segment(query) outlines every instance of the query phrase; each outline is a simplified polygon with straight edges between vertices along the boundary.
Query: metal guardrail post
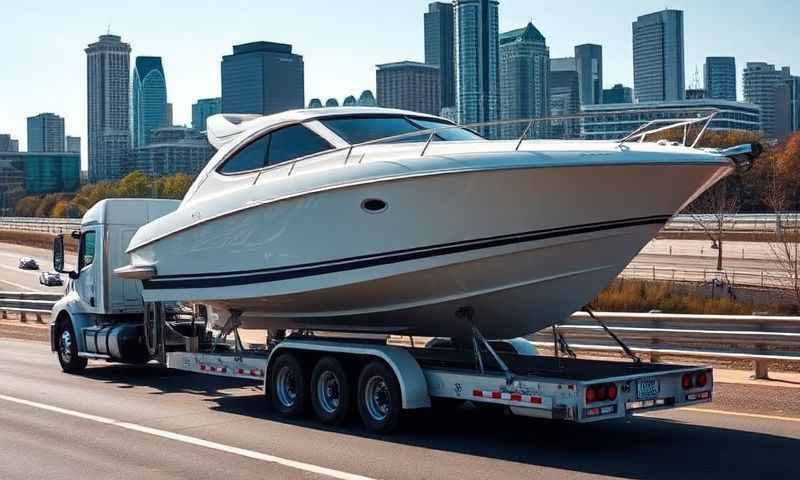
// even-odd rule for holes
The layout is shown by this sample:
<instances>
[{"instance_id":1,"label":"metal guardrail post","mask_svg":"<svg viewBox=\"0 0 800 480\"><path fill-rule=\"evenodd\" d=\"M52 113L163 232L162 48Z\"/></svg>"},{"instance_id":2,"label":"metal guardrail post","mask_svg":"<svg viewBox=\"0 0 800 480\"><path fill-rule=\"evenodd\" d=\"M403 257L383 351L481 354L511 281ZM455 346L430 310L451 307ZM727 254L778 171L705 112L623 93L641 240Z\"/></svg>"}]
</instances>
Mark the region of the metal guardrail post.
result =
<instances>
[{"instance_id":1,"label":"metal guardrail post","mask_svg":"<svg viewBox=\"0 0 800 480\"><path fill-rule=\"evenodd\" d=\"M755 370L754 379L769 379L768 370L768 360L764 359L756 359L755 362Z\"/></svg>"}]
</instances>

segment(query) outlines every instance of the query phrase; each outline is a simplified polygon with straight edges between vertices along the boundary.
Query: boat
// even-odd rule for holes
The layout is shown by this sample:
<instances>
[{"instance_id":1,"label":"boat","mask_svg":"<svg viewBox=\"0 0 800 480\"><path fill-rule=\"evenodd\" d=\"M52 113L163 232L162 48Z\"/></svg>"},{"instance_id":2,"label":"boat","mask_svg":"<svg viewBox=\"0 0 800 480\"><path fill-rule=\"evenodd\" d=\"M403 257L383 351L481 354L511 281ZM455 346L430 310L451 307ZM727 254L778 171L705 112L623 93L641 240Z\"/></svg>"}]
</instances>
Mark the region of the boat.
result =
<instances>
[{"instance_id":1,"label":"boat","mask_svg":"<svg viewBox=\"0 0 800 480\"><path fill-rule=\"evenodd\" d=\"M757 144L723 151L694 148L679 142L645 141L644 130L621 141L533 140L524 137L508 140L487 140L473 130L434 116L399 110L357 107L298 110L265 116L220 114L208 119L208 139L218 150L194 182L176 210L139 228L127 248L131 264L116 270L120 276L142 280L144 301L203 303L244 328L295 329L429 336L461 336L476 327L486 338L510 338L525 335L562 321L604 289L671 217L709 187L757 155Z\"/></svg>"}]
</instances>

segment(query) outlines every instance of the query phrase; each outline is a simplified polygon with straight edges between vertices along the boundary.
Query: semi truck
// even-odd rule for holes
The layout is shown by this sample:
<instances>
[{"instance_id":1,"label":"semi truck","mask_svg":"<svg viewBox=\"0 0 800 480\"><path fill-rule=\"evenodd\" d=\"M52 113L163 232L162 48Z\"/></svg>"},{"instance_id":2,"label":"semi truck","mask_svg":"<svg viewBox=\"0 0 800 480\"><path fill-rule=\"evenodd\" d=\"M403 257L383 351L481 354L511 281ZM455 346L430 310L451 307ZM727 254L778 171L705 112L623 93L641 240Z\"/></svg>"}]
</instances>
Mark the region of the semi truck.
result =
<instances>
[{"instance_id":1,"label":"semi truck","mask_svg":"<svg viewBox=\"0 0 800 480\"><path fill-rule=\"evenodd\" d=\"M81 374L90 360L134 364L153 364L165 368L262 382L265 399L281 416L298 417L312 411L319 421L329 425L343 424L355 409L367 430L386 434L398 428L408 413L429 408L434 403L449 405L465 402L514 415L583 423L625 418L635 413L711 402L713 389L713 371L709 367L645 363L633 356L631 362L573 358L569 356L539 354L535 345L527 339L487 340L474 328L471 345L445 338L413 339L401 344L383 336L313 331L264 331L263 342L248 345L240 337L237 325L214 321L216 313L206 305L191 302L143 301L141 281L119 278L113 271L129 263L125 248L140 226L176 209L179 201L152 199L110 199L99 202L82 217L80 230L70 233L79 245L75 267L66 267L63 234L54 238L54 268L70 277L64 296L54 305L49 327L51 348L65 373ZM468 318L470 311L458 312Z\"/></svg>"}]
</instances>

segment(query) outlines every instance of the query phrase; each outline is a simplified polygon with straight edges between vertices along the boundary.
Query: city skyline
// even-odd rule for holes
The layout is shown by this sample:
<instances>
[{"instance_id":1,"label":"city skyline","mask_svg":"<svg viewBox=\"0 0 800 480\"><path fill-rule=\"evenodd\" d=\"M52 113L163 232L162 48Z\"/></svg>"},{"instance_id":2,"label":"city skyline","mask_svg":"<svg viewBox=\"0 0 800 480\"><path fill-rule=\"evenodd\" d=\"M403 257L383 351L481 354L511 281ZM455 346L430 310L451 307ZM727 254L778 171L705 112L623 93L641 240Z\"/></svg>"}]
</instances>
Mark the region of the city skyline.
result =
<instances>
[{"instance_id":1,"label":"city skyline","mask_svg":"<svg viewBox=\"0 0 800 480\"><path fill-rule=\"evenodd\" d=\"M159 16L148 15L154 10L145 8L111 7L98 2L69 7L72 15L83 19L80 25L61 22L66 7L45 2L30 10L13 6L5 13L16 21L9 27L7 65L36 68L40 75L6 77L0 80L0 88L14 94L0 103L0 130L21 141L20 150L26 149L25 118L41 112L53 112L66 119L66 134L82 137L86 141L86 84L83 48L109 29L132 45L132 56L161 55L169 74L166 87L171 94L176 124L190 124L191 106L197 99L220 95L219 62L235 43L263 40L291 43L304 58L306 101L314 97L322 98L337 97L366 89L375 90L375 64L403 60L424 61L424 14L428 8L428 0L398 5L383 5L379 14L364 15L366 2L329 5L318 2L303 2L303 8L278 4L248 6L244 22L239 8L187 8L188 4L158 6ZM548 40L552 58L570 56L576 44L591 43L602 45L604 52L604 89L618 83L632 86L630 23L639 15L663 9L664 3L620 1L613 5L566 1L541 10L528 2L505 0L500 2L500 32L520 27L532 19ZM686 74L701 66L706 56L734 56L737 60L737 79L741 79L741 68L749 61L763 61L798 68L798 53L790 49L790 25L796 20L782 8L787 2L772 1L762 8L762 16L772 27L764 32L753 22L744 21L752 12L747 2L728 2L726 12L733 28L727 29L720 22L713 5L697 5L684 1L674 1L665 6L685 11ZM33 25L43 26L43 34L33 43L23 45L21 32ZM309 34L298 35L297 24L303 24ZM180 31L167 27L182 18ZM759 38L763 41L753 45L747 38ZM708 24L720 25L709 30Z\"/></svg>"}]
</instances>

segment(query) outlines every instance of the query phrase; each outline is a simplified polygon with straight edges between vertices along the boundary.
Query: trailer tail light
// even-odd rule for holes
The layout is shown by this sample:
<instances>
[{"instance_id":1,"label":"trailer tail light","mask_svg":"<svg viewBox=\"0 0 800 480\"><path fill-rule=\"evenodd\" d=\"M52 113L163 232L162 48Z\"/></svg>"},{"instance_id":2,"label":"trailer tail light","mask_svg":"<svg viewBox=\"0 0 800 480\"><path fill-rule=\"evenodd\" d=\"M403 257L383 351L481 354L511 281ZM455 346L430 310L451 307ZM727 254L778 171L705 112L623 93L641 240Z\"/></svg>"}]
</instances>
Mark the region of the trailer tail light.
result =
<instances>
[{"instance_id":1,"label":"trailer tail light","mask_svg":"<svg viewBox=\"0 0 800 480\"><path fill-rule=\"evenodd\" d=\"M695 385L698 387L705 387L707 384L708 380L707 373L705 372L701 372L696 375L695 380Z\"/></svg>"},{"instance_id":2,"label":"trailer tail light","mask_svg":"<svg viewBox=\"0 0 800 480\"><path fill-rule=\"evenodd\" d=\"M615 401L618 396L618 388L616 384L612 383L602 384L587 386L586 389L585 396L586 404L597 402L610 401Z\"/></svg>"},{"instance_id":3,"label":"trailer tail light","mask_svg":"<svg viewBox=\"0 0 800 480\"><path fill-rule=\"evenodd\" d=\"M693 386L693 375L688 373L682 376L682 379L681 384L683 389L686 390L691 389Z\"/></svg>"},{"instance_id":4,"label":"trailer tail light","mask_svg":"<svg viewBox=\"0 0 800 480\"><path fill-rule=\"evenodd\" d=\"M608 400L612 401L616 400L618 394L618 390L616 384L608 384L607 395Z\"/></svg>"}]
</instances>

